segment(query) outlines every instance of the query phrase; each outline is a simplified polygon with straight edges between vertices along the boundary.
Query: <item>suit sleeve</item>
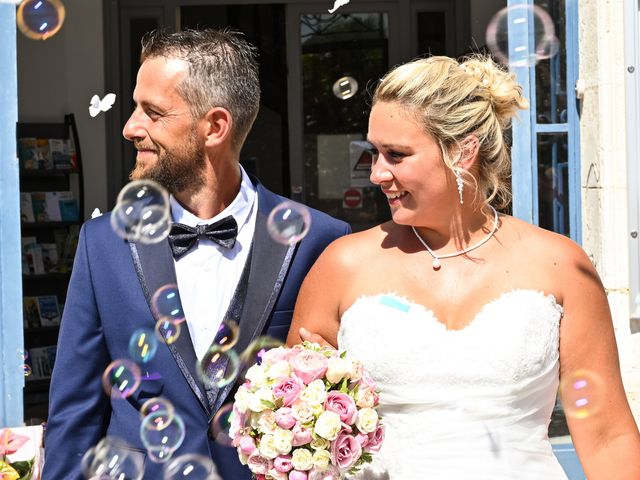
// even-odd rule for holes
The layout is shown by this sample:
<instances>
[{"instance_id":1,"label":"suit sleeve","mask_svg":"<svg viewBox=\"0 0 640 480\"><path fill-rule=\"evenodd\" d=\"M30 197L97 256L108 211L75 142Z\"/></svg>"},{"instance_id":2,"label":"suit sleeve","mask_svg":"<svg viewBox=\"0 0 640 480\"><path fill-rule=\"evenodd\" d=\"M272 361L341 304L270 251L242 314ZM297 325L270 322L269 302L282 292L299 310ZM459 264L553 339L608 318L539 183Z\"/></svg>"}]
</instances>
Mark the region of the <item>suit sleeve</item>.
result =
<instances>
[{"instance_id":1,"label":"suit sleeve","mask_svg":"<svg viewBox=\"0 0 640 480\"><path fill-rule=\"evenodd\" d=\"M84 478L80 467L82 456L106 434L106 427L111 413L109 399L102 389L102 374L110 361L94 294L95 285L92 280L86 224L81 230L60 328L55 362L50 386L49 415L45 437L45 461L42 480L72 480Z\"/></svg>"}]
</instances>

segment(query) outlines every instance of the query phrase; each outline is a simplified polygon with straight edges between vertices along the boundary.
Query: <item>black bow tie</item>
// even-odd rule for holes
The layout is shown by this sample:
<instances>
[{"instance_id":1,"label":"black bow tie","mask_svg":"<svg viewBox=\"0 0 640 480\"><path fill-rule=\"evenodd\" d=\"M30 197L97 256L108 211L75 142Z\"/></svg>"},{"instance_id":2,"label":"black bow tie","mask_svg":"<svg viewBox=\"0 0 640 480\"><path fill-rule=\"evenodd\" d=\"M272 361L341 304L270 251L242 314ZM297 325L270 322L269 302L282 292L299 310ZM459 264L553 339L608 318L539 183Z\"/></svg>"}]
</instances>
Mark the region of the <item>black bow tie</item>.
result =
<instances>
[{"instance_id":1,"label":"black bow tie","mask_svg":"<svg viewBox=\"0 0 640 480\"><path fill-rule=\"evenodd\" d=\"M174 223L168 236L173 255L176 260L186 254L197 242L198 238L203 238L208 239L216 243L225 248L231 249L235 244L238 229L236 220L231 216L228 216L212 224L206 225L198 225L194 228L180 223Z\"/></svg>"}]
</instances>

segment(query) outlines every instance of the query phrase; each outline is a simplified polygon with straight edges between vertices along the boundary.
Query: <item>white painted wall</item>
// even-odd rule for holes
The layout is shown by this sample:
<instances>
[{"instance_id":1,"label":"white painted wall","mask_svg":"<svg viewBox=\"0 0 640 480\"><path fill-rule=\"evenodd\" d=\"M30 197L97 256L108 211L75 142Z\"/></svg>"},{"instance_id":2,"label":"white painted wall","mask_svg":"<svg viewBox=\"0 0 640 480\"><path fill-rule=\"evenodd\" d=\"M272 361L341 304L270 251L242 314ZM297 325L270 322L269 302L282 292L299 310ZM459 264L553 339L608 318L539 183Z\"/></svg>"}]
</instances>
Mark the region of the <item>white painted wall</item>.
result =
<instances>
[{"instance_id":1,"label":"white painted wall","mask_svg":"<svg viewBox=\"0 0 640 480\"><path fill-rule=\"evenodd\" d=\"M625 96L621 94L625 87L623 0L581 0L579 4L580 26L580 79L585 84L581 125L582 206L583 246L596 266L606 289L613 317L625 385L637 421L640 425L640 336L630 334L629 309L629 261L628 238L627 154L624 136L625 128Z\"/></svg>"},{"instance_id":2,"label":"white painted wall","mask_svg":"<svg viewBox=\"0 0 640 480\"><path fill-rule=\"evenodd\" d=\"M18 33L17 37L18 75L18 100L19 122L62 122L65 113L75 113L83 159L85 190L85 215L89 215L96 206L104 211L107 207L106 176L106 146L104 114L94 118L90 117L88 111L89 100L93 94L104 95L104 61L102 0L64 0L66 16L62 29L54 36L45 41L33 41Z\"/></svg>"}]
</instances>

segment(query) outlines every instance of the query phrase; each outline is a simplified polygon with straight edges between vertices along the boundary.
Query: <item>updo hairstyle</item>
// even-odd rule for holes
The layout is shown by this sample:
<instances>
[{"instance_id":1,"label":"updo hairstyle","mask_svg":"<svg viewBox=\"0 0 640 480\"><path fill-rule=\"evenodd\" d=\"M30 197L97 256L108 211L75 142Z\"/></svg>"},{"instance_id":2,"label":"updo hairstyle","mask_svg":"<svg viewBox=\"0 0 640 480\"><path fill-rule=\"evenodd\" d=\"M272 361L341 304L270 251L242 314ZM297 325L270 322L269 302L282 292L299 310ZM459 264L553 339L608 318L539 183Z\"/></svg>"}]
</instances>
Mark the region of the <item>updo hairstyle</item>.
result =
<instances>
[{"instance_id":1,"label":"updo hairstyle","mask_svg":"<svg viewBox=\"0 0 640 480\"><path fill-rule=\"evenodd\" d=\"M382 78L373 95L373 106L378 102L394 102L406 107L407 113L414 116L425 132L438 142L445 163L452 171L461 173L465 184L473 183L483 202L494 204L498 208L504 208L510 201L509 179L511 171L510 152L505 135L519 109L528 109L528 102L522 95L522 87L516 82L515 75L506 71L487 56L477 55L467 58L460 64L452 58L440 56L418 59L397 67ZM479 141L479 152L474 176L457 166L461 153L462 142L468 135L475 135Z\"/></svg>"}]
</instances>

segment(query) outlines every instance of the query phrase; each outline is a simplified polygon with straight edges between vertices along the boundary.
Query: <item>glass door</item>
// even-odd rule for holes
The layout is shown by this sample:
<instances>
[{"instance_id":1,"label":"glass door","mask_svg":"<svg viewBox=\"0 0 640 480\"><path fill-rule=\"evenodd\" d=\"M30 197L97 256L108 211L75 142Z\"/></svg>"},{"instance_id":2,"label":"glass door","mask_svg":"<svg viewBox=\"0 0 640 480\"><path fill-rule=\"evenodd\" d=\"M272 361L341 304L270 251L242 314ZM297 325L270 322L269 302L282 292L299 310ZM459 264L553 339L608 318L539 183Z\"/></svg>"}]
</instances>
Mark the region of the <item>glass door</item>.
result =
<instances>
[{"instance_id":1,"label":"glass door","mask_svg":"<svg viewBox=\"0 0 640 480\"><path fill-rule=\"evenodd\" d=\"M348 221L354 230L363 230L390 218L388 205L380 190L369 182L371 159L364 147L366 136L371 93L378 79L394 64L398 62L398 38L392 33L397 24L396 5L384 3L349 5L329 14L324 5L289 6L287 14L288 24L289 106L291 187L292 197L333 216Z\"/></svg>"}]
</instances>

